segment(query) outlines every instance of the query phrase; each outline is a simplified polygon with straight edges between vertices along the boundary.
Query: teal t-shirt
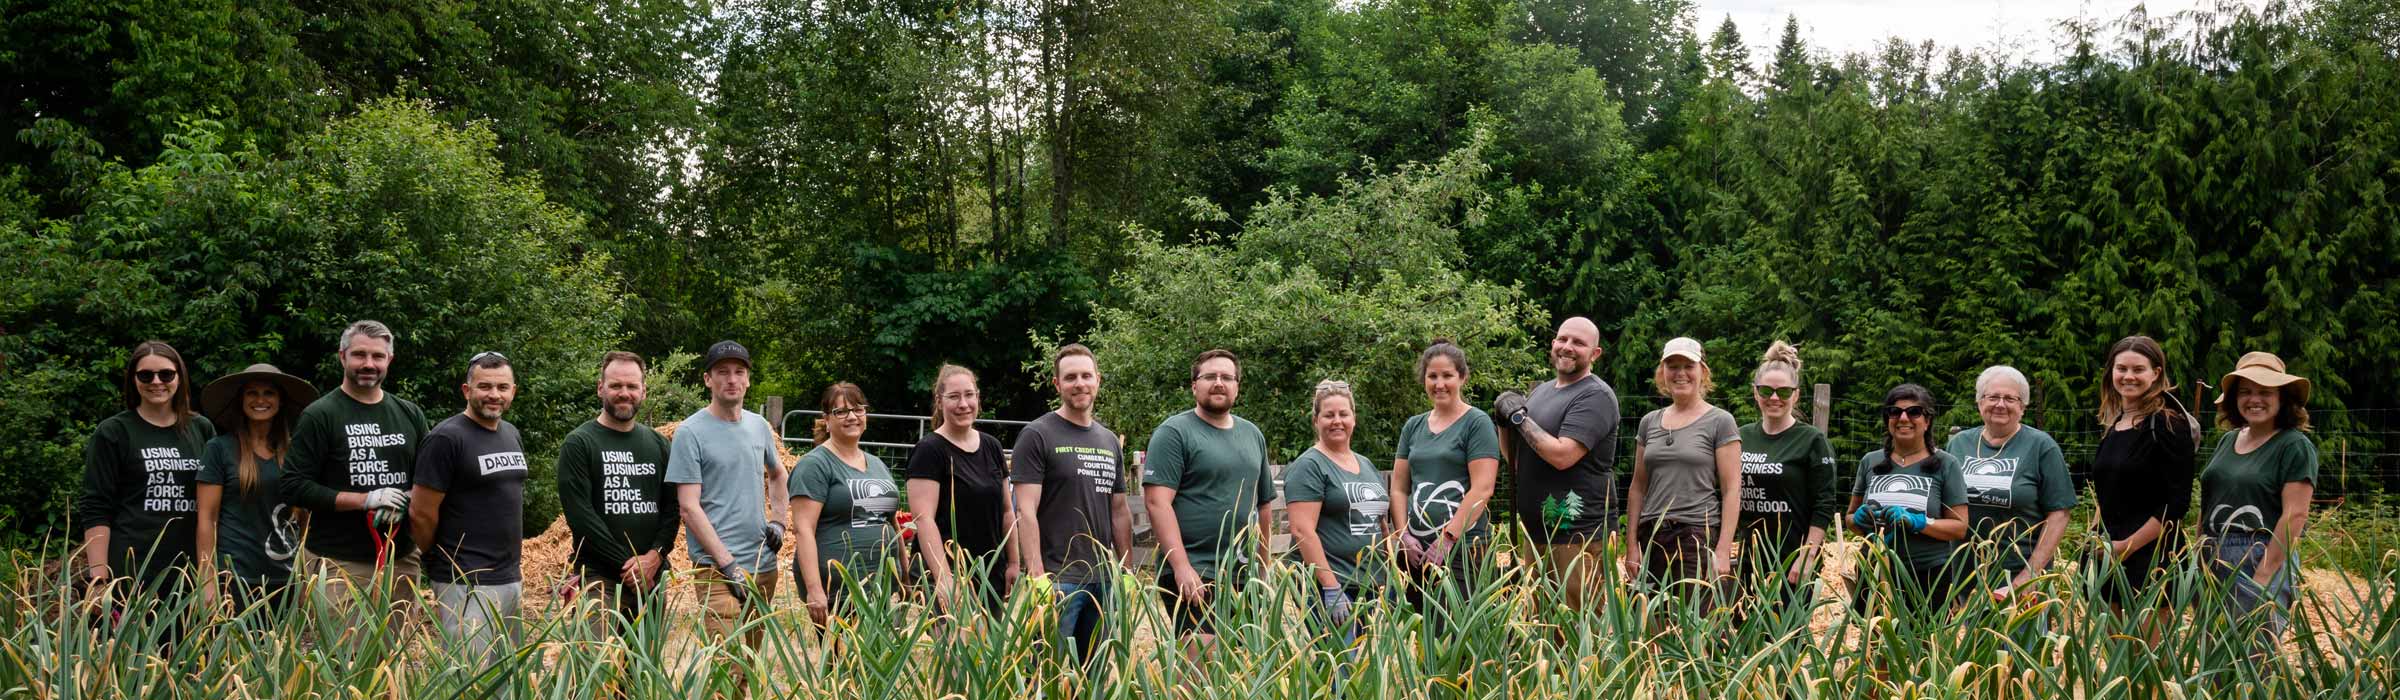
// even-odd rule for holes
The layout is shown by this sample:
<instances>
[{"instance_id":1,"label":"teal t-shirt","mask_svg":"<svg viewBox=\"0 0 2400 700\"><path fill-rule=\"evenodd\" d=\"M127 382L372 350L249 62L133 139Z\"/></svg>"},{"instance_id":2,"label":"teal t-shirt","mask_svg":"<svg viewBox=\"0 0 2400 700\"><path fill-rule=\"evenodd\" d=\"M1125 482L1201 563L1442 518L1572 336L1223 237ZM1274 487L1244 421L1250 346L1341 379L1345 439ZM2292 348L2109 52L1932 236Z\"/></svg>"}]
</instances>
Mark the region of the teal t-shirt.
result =
<instances>
[{"instance_id":1,"label":"teal t-shirt","mask_svg":"<svg viewBox=\"0 0 2400 700\"><path fill-rule=\"evenodd\" d=\"M1478 459L1500 459L1500 448L1493 420L1482 410L1470 406L1458 419L1438 433L1431 429L1432 413L1418 414L1405 422L1393 457L1408 461L1407 528L1412 535L1429 542L1461 508L1471 484L1469 463ZM1477 541L1489 535L1489 508L1464 533L1464 540ZM1495 463L1493 478L1497 483L1499 467Z\"/></svg>"},{"instance_id":2,"label":"teal t-shirt","mask_svg":"<svg viewBox=\"0 0 2400 700\"><path fill-rule=\"evenodd\" d=\"M791 498L815 500L823 505L815 525L818 564L831 586L831 562L840 561L853 576L867 576L878 570L895 549L897 540L893 520L899 505L899 489L885 463L873 454L864 454L864 470L850 467L828 448L819 446L803 456L787 480Z\"/></svg>"},{"instance_id":3,"label":"teal t-shirt","mask_svg":"<svg viewBox=\"0 0 2400 700\"><path fill-rule=\"evenodd\" d=\"M2249 454L2238 454L2235 450L2240 430L2224 433L2200 477L2203 515L2202 535L2212 537L2244 533L2269 534L2283 515L2282 489L2291 482L2314 482L2318 472L2318 454L2312 440L2297 430L2281 430Z\"/></svg>"},{"instance_id":4,"label":"teal t-shirt","mask_svg":"<svg viewBox=\"0 0 2400 700\"><path fill-rule=\"evenodd\" d=\"M290 581L292 559L299 549L293 508L279 496L277 483L280 473L280 459L255 458L255 479L247 490L241 485L238 437L225 433L208 442L202 454L197 483L221 486L216 549L219 560L241 580L252 586L278 587Z\"/></svg>"},{"instance_id":5,"label":"teal t-shirt","mask_svg":"<svg viewBox=\"0 0 2400 700\"><path fill-rule=\"evenodd\" d=\"M1313 448L1287 466L1284 472L1284 493L1287 503L1314 502L1322 504L1314 531L1323 546L1330 566L1345 588L1363 588L1381 582L1381 567L1371 564L1374 544L1383 538L1385 519L1391 509L1391 495L1382 474L1364 456L1355 454L1354 472L1336 465L1330 457Z\"/></svg>"},{"instance_id":6,"label":"teal t-shirt","mask_svg":"<svg viewBox=\"0 0 2400 700\"><path fill-rule=\"evenodd\" d=\"M1864 503L1878 507L1896 505L1925 513L1930 518L1939 519L1948 508L1965 504L1968 499L1957 457L1939 450L1925 460L1878 474L1874 468L1885 460L1885 450L1875 450L1861 459L1853 495L1864 498ZM1946 564L1955 550L1955 543L1934 538L1921 533L1912 533L1887 539L1895 554L1917 569L1926 570L1938 568Z\"/></svg>"},{"instance_id":7,"label":"teal t-shirt","mask_svg":"<svg viewBox=\"0 0 2400 700\"><path fill-rule=\"evenodd\" d=\"M1191 565L1204 579L1215 579L1221 568L1248 561L1248 549L1257 544L1245 535L1256 520L1257 508L1275 499L1274 481L1268 466L1266 442L1262 432L1251 422L1235 416L1231 428L1219 429L1198 416L1192 409L1166 419L1152 434L1143 468L1143 484L1171 487L1177 491L1171 506Z\"/></svg>"},{"instance_id":8,"label":"teal t-shirt","mask_svg":"<svg viewBox=\"0 0 2400 700\"><path fill-rule=\"evenodd\" d=\"M1960 459L1970 513L1970 536L1996 545L2002 568L2012 574L2022 569L2038 541L2040 524L2048 513L2072 508L2078 496L2067 469L2062 451L2051 435L2030 426L2023 426L2001 446L1994 447L1983 438L1985 428L1978 426L1953 435L1946 450Z\"/></svg>"}]
</instances>

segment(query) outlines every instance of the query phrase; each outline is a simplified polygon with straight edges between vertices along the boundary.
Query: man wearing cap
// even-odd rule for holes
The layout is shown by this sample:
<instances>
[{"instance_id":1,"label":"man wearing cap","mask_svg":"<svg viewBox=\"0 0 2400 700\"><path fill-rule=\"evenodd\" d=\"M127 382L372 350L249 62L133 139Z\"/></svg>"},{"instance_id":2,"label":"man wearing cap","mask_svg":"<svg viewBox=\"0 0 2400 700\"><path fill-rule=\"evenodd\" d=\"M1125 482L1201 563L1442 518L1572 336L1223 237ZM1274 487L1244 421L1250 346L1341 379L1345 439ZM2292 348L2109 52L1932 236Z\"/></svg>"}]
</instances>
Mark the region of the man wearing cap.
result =
<instances>
[{"instance_id":1,"label":"man wearing cap","mask_svg":"<svg viewBox=\"0 0 2400 700\"><path fill-rule=\"evenodd\" d=\"M772 429L766 418L743 408L752 368L748 351L730 339L711 346L704 359L704 382L710 393L710 405L686 418L676 429L670 444L666 481L675 485L678 509L687 534L687 551L695 564L706 568L696 582L707 631L718 636L729 632L766 607L773 598L788 498L785 475ZM745 636L755 646L763 630L753 629Z\"/></svg>"},{"instance_id":2,"label":"man wearing cap","mask_svg":"<svg viewBox=\"0 0 2400 700\"><path fill-rule=\"evenodd\" d=\"M1536 386L1530 397L1511 391L1498 396L1493 414L1501 426L1502 451L1514 466L1515 509L1552 574L1575 578L1562 581L1568 606L1579 608L1592 592L1603 557L1603 537L1615 515L1614 459L1620 410L1614 389L1589 371L1602 352L1595 323L1575 316L1561 323L1551 343L1549 356L1556 378Z\"/></svg>"},{"instance_id":3,"label":"man wearing cap","mask_svg":"<svg viewBox=\"0 0 2400 700\"><path fill-rule=\"evenodd\" d=\"M380 577L390 576L397 601L414 600L421 559L406 527L412 474L422 436L430 427L418 405L385 392L381 386L396 351L396 335L382 323L366 319L351 324L340 335L337 354L343 369L343 383L305 408L293 429L291 450L277 485L284 500L312 511L305 547L317 559L325 584L324 594L337 604L344 604L361 587Z\"/></svg>"},{"instance_id":4,"label":"man wearing cap","mask_svg":"<svg viewBox=\"0 0 2400 700\"><path fill-rule=\"evenodd\" d=\"M449 639L465 643L466 658L485 667L490 666L522 637L519 612L522 590L520 567L523 533L523 488L528 471L518 428L502 419L516 392L512 366L503 354L486 351L471 358L461 389L467 408L428 431L420 448L410 509L412 536L424 551L425 575L436 595L440 623Z\"/></svg>"},{"instance_id":5,"label":"man wearing cap","mask_svg":"<svg viewBox=\"0 0 2400 700\"><path fill-rule=\"evenodd\" d=\"M668 551L673 547L677 530L675 491L663 481L669 446L667 440L635 419L646 396L643 358L630 352L616 351L603 355L597 389L603 407L598 416L573 430L562 443L557 463L560 504L571 533L576 577L582 589L592 592L626 624L640 614L646 598L656 592Z\"/></svg>"}]
</instances>

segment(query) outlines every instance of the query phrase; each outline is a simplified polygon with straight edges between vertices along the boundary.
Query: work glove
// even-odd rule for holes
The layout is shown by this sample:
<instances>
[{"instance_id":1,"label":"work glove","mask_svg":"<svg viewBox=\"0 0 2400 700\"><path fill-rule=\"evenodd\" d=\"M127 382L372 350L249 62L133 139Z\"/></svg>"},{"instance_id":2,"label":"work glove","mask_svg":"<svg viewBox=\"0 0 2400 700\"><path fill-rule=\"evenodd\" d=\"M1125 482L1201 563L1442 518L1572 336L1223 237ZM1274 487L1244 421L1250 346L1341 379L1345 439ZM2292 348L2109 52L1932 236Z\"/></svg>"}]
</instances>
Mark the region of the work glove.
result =
<instances>
[{"instance_id":1,"label":"work glove","mask_svg":"<svg viewBox=\"0 0 2400 700\"><path fill-rule=\"evenodd\" d=\"M1499 395L1494 403L1495 413L1512 426L1520 425L1526 420L1526 409L1527 399L1523 394L1513 391L1508 391Z\"/></svg>"},{"instance_id":2,"label":"work glove","mask_svg":"<svg viewBox=\"0 0 2400 700\"><path fill-rule=\"evenodd\" d=\"M1905 528L1908 533L1913 534L1921 533L1928 526L1929 518L1925 513L1904 507L1895 505L1885 507L1884 519L1888 522Z\"/></svg>"},{"instance_id":3,"label":"work glove","mask_svg":"<svg viewBox=\"0 0 2400 700\"><path fill-rule=\"evenodd\" d=\"M748 601L748 580L747 572L738 565L731 562L720 562L713 567L723 581L728 590L738 604L746 605Z\"/></svg>"},{"instance_id":4,"label":"work glove","mask_svg":"<svg viewBox=\"0 0 2400 700\"><path fill-rule=\"evenodd\" d=\"M1323 588L1321 592L1321 601L1330 620L1337 625L1346 624L1350 619L1352 614L1353 602L1344 589L1338 587Z\"/></svg>"},{"instance_id":5,"label":"work glove","mask_svg":"<svg viewBox=\"0 0 2400 700\"><path fill-rule=\"evenodd\" d=\"M1863 529L1874 529L1881 523L1883 516L1882 510L1876 506L1868 504L1862 504L1851 514L1850 519L1853 524Z\"/></svg>"},{"instance_id":6,"label":"work glove","mask_svg":"<svg viewBox=\"0 0 2400 700\"><path fill-rule=\"evenodd\" d=\"M785 526L780 522L768 522L762 534L762 540L766 551L772 554L780 553L785 539Z\"/></svg>"}]
</instances>

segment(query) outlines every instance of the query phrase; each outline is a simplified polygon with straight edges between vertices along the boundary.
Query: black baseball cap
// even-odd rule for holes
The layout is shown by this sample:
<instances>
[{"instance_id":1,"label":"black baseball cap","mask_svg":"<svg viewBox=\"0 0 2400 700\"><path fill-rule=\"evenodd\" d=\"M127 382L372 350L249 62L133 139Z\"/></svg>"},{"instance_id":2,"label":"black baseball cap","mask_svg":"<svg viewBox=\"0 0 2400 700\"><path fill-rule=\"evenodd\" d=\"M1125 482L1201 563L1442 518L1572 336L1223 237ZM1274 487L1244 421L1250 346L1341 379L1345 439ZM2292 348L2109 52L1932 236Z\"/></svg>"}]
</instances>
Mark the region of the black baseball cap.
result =
<instances>
[{"instance_id":1,"label":"black baseball cap","mask_svg":"<svg viewBox=\"0 0 2400 700\"><path fill-rule=\"evenodd\" d=\"M721 362L729 360L738 360L747 367L754 368L750 355L746 348L735 341L725 340L712 345L706 353L702 368L704 373L712 369Z\"/></svg>"}]
</instances>

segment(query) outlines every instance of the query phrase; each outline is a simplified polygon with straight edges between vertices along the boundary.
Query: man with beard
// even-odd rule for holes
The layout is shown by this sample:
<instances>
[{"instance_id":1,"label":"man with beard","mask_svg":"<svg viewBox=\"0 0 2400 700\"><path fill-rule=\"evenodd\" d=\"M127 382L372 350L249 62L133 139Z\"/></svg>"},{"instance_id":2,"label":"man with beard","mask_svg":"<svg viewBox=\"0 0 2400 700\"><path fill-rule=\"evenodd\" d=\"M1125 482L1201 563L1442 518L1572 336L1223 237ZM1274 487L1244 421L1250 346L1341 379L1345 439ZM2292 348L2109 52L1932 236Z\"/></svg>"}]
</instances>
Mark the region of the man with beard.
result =
<instances>
[{"instance_id":1,"label":"man with beard","mask_svg":"<svg viewBox=\"0 0 2400 700\"><path fill-rule=\"evenodd\" d=\"M425 574L439 601L439 618L446 637L482 667L490 666L521 638L520 604L522 591L520 566L523 537L523 488L528 471L518 429L502 418L515 397L516 386L508 359L499 352L483 352L472 358L462 388L466 410L441 422L425 435L416 469L410 511L413 538L425 552Z\"/></svg>"},{"instance_id":2,"label":"man with beard","mask_svg":"<svg viewBox=\"0 0 2400 700\"><path fill-rule=\"evenodd\" d=\"M1091 658L1095 633L1110 579L1109 558L1128 564L1132 540L1130 507L1123 483L1122 448L1116 435L1092 413L1101 381L1093 353L1082 344L1069 344L1054 354L1052 381L1060 396L1060 407L1025 426L1014 447L1011 473L1018 526L1016 539L1027 581L1049 581L1060 602L1060 628L1086 663Z\"/></svg>"},{"instance_id":3,"label":"man with beard","mask_svg":"<svg viewBox=\"0 0 2400 700\"><path fill-rule=\"evenodd\" d=\"M383 323L362 319L341 333L337 353L345 376L338 391L330 392L307 406L293 428L289 455L277 485L283 499L313 512L305 539L307 549L317 560L327 599L345 605L358 589L386 575L397 601L413 601L422 563L404 522L408 515L410 486L421 438L430 427L418 405L384 392L381 386L396 349L396 336Z\"/></svg>"},{"instance_id":4,"label":"man with beard","mask_svg":"<svg viewBox=\"0 0 2400 700\"><path fill-rule=\"evenodd\" d=\"M669 443L653 429L634 421L646 397L643 358L630 352L612 351L603 356L597 392L604 408L597 417L575 428L564 440L557 460L558 490L563 514L570 528L576 581L569 591L590 593L624 625L637 619L647 597L656 594L665 560L678 532L673 490L663 482ZM599 627L613 630L605 618Z\"/></svg>"},{"instance_id":5,"label":"man with beard","mask_svg":"<svg viewBox=\"0 0 2400 700\"><path fill-rule=\"evenodd\" d=\"M1159 588L1179 632L1194 642L1185 648L1188 655L1214 643L1215 633L1208 608L1217 581L1244 577L1251 555L1264 562L1270 527L1263 507L1276 497L1263 434L1254 424L1231 413L1239 392L1239 363L1231 352L1219 349L1202 352L1194 363L1191 388L1197 408L1168 418L1152 434L1143 473L1144 499L1161 554Z\"/></svg>"},{"instance_id":6,"label":"man with beard","mask_svg":"<svg viewBox=\"0 0 2400 700\"><path fill-rule=\"evenodd\" d=\"M1498 396L1493 416L1500 421L1503 452L1514 466L1515 508L1551 575L1560 576L1567 606L1580 609L1593 593L1604 558L1602 534L1608 531L1615 516L1613 466L1620 409L1614 389L1589 371L1601 354L1596 324L1580 316L1562 322L1551 344L1550 357L1556 379L1536 386L1530 397L1511 391Z\"/></svg>"},{"instance_id":7,"label":"man with beard","mask_svg":"<svg viewBox=\"0 0 2400 700\"><path fill-rule=\"evenodd\" d=\"M770 607L774 596L789 499L785 469L774 432L766 418L743 408L753 369L749 352L740 344L729 340L712 345L703 359L703 378L711 403L683 419L670 440L666 481L675 487L677 508L686 533L687 554L703 571L693 581L708 636L722 638L742 630L742 648L755 648L764 638L765 625L747 625ZM746 663L734 662L735 685L747 693ZM725 650L739 653L730 643Z\"/></svg>"}]
</instances>

